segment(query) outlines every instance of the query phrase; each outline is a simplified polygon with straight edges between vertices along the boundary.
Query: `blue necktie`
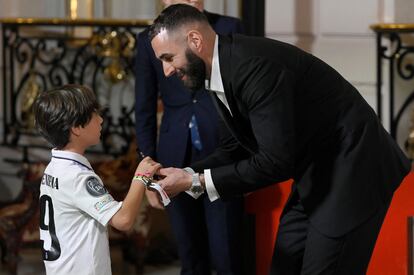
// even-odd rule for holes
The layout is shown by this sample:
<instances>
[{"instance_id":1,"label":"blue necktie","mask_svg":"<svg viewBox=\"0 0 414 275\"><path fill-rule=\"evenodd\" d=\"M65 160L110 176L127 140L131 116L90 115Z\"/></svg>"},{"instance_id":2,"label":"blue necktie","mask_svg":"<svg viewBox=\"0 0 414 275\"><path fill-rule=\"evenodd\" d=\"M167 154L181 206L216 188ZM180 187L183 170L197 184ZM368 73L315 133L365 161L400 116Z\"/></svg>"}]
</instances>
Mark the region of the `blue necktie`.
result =
<instances>
[{"instance_id":1,"label":"blue necktie","mask_svg":"<svg viewBox=\"0 0 414 275\"><path fill-rule=\"evenodd\" d=\"M197 121L195 115L193 114L190 121L189 125L191 136L191 140L193 145L197 150L201 151L202 149L202 145L199 132L198 129Z\"/></svg>"}]
</instances>

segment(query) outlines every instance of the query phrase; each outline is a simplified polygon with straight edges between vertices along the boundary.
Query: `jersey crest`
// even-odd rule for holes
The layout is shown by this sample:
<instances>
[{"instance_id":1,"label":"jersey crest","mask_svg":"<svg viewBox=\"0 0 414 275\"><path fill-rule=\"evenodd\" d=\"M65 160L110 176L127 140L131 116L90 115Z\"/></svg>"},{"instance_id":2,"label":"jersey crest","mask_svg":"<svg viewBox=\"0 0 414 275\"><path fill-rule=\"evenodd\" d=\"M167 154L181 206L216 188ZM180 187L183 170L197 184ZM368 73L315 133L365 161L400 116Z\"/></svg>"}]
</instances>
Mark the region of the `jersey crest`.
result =
<instances>
[{"instance_id":1,"label":"jersey crest","mask_svg":"<svg viewBox=\"0 0 414 275\"><path fill-rule=\"evenodd\" d=\"M86 188L89 194L95 197L103 196L104 195L109 192L105 189L105 188L99 181L96 177L91 176L86 179Z\"/></svg>"}]
</instances>

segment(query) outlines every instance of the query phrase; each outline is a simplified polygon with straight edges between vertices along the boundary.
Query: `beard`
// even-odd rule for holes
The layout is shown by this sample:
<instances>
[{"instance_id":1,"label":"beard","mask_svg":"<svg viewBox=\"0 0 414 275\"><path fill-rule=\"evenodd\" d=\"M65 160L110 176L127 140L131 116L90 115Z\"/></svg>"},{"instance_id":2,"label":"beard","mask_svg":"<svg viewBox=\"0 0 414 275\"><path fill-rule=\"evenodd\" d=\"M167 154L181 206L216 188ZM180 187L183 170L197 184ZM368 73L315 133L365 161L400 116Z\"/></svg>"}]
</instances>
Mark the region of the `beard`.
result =
<instances>
[{"instance_id":1,"label":"beard","mask_svg":"<svg viewBox=\"0 0 414 275\"><path fill-rule=\"evenodd\" d=\"M206 72L205 63L202 59L195 54L188 48L187 48L185 53L186 57L188 63L186 67L179 72L179 76L180 78L185 75L188 79L182 80L185 87L189 88L190 90L195 91L199 90L205 87Z\"/></svg>"}]
</instances>

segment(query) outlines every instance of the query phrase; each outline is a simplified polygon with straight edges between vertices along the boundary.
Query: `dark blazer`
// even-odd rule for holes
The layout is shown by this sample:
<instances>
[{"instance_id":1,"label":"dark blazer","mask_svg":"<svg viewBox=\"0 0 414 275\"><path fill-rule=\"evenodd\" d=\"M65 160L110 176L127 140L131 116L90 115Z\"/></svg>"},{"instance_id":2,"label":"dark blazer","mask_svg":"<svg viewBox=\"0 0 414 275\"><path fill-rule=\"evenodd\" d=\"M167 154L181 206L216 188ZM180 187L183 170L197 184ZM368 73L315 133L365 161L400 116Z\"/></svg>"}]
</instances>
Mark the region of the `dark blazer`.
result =
<instances>
[{"instance_id":1,"label":"dark blazer","mask_svg":"<svg viewBox=\"0 0 414 275\"><path fill-rule=\"evenodd\" d=\"M219 60L225 93L232 115L214 95L217 106L233 136L227 138L226 145L206 159L193 165L196 170L211 167L212 179L217 190L222 198L252 191L274 183L293 178L295 182L293 189L298 193L312 224L323 233L333 237L340 236L356 227L375 213L380 205L388 202L410 168L410 163L398 146L382 126L375 113L354 87L332 68L319 59L291 45L268 39L235 35L219 37Z\"/></svg>"},{"instance_id":2,"label":"dark blazer","mask_svg":"<svg viewBox=\"0 0 414 275\"><path fill-rule=\"evenodd\" d=\"M203 148L200 157L206 156L214 150L219 140L217 126L218 117L210 96L203 90L192 92L185 88L180 80L175 76L165 77L161 62L156 58L148 37L148 29L138 34L137 41L136 70L136 97L135 102L136 132L139 149L145 154L154 158L166 167L170 166L183 167L189 135L188 125L192 115L195 114L197 119ZM242 31L241 21L235 18L211 13L204 11L214 30L222 35ZM157 115L156 110L158 95L162 99L164 111L159 131L159 140L157 145Z\"/></svg>"}]
</instances>

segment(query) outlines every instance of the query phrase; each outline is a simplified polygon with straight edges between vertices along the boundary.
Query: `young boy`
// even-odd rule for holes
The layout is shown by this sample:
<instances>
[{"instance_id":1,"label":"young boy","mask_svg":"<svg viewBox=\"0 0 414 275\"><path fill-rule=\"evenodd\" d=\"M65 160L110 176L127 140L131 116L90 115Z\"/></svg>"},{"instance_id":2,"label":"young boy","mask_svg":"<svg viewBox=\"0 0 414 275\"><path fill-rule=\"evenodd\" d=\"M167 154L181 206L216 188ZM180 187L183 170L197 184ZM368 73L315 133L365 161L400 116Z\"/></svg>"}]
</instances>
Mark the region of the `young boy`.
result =
<instances>
[{"instance_id":1,"label":"young boy","mask_svg":"<svg viewBox=\"0 0 414 275\"><path fill-rule=\"evenodd\" d=\"M88 147L99 143L102 119L99 113L99 105L93 92L88 88L77 85L67 85L59 88L41 93L34 103L35 122L40 134L56 148L52 150L52 158L45 170L40 189L40 236L43 245L42 249L45 266L47 274L76 274L80 275L93 274L111 274L111 267L109 247L106 225L109 223L118 230L127 231L131 229L137 215L145 189L145 182L152 177L161 166L148 157L142 160L137 168L128 193L123 202L116 202L105 188L99 176L95 174L90 164L83 154Z\"/></svg>"}]
</instances>

